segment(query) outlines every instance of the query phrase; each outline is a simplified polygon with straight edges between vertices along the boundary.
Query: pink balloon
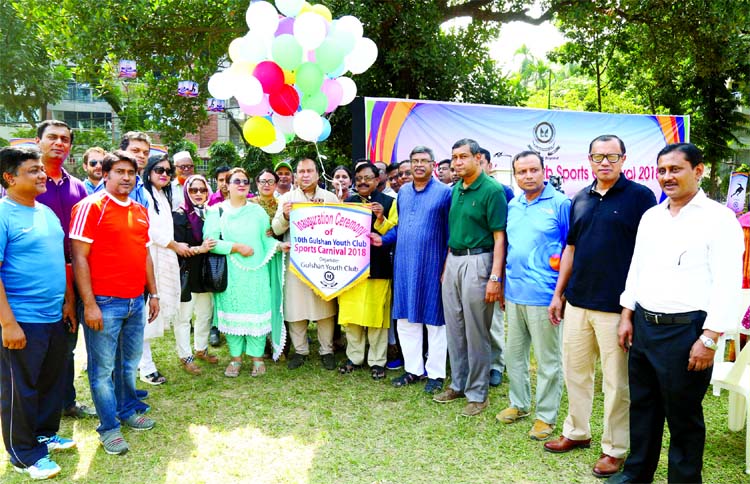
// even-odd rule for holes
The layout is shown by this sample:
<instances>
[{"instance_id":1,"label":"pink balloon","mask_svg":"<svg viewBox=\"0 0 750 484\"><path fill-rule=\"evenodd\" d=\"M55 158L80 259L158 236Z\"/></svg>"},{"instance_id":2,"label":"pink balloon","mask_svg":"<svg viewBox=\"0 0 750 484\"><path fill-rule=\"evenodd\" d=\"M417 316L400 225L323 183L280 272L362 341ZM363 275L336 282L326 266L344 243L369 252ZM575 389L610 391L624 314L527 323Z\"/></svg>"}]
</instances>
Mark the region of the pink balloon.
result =
<instances>
[{"instance_id":1,"label":"pink balloon","mask_svg":"<svg viewBox=\"0 0 750 484\"><path fill-rule=\"evenodd\" d=\"M315 51L313 50L309 50L308 53L307 58L308 56L308 61L314 63L316 62Z\"/></svg>"},{"instance_id":2,"label":"pink balloon","mask_svg":"<svg viewBox=\"0 0 750 484\"><path fill-rule=\"evenodd\" d=\"M328 100L328 105L326 109L326 113L333 112L340 103L342 99L343 93L343 88L336 80L332 79L325 79L321 89L323 93L327 96Z\"/></svg>"},{"instance_id":3,"label":"pink balloon","mask_svg":"<svg viewBox=\"0 0 750 484\"><path fill-rule=\"evenodd\" d=\"M255 105L248 105L238 102L240 109L246 114L253 116L265 116L271 114L271 107L269 101L269 94L264 94L261 102Z\"/></svg>"},{"instance_id":4,"label":"pink balloon","mask_svg":"<svg viewBox=\"0 0 750 484\"><path fill-rule=\"evenodd\" d=\"M258 63L252 74L260 81L263 91L263 92L269 94L278 91L284 84L284 74L282 69L273 61L265 61Z\"/></svg>"},{"instance_id":5,"label":"pink balloon","mask_svg":"<svg viewBox=\"0 0 750 484\"><path fill-rule=\"evenodd\" d=\"M278 27L275 33L276 38L277 37L284 34L288 34L293 35L294 18L283 18L280 22Z\"/></svg>"}]
</instances>

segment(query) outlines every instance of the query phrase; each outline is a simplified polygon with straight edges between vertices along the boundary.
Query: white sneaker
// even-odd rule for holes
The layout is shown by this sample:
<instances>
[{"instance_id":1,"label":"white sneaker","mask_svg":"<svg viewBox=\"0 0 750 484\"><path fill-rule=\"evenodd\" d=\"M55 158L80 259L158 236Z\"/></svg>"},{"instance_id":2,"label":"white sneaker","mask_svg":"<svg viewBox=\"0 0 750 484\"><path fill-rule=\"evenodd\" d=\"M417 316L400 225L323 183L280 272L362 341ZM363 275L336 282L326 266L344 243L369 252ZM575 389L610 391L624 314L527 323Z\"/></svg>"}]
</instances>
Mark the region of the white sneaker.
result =
<instances>
[{"instance_id":1,"label":"white sneaker","mask_svg":"<svg viewBox=\"0 0 750 484\"><path fill-rule=\"evenodd\" d=\"M19 473L28 474L32 479L37 480L49 479L57 475L62 469L53 461L47 457L43 457L37 461L34 465L27 467L19 467L13 465L14 470Z\"/></svg>"}]
</instances>

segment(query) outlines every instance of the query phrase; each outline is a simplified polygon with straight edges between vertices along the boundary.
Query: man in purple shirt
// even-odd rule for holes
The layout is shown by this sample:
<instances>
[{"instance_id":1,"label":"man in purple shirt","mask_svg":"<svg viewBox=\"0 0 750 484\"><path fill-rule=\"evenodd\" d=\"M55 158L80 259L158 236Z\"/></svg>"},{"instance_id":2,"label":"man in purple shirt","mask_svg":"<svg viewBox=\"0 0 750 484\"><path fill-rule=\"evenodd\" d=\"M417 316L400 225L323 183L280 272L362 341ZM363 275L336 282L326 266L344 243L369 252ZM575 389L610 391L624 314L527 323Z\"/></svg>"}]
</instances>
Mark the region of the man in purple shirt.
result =
<instances>
[{"instance_id":1,"label":"man in purple shirt","mask_svg":"<svg viewBox=\"0 0 750 484\"><path fill-rule=\"evenodd\" d=\"M46 120L37 127L36 141L42 154L41 160L47 174L46 191L38 196L37 201L49 207L60 220L64 234L64 253L68 278L67 283L73 286L71 263L71 245L69 237L69 230L72 207L88 195L85 185L66 171L63 165L71 150L74 135L71 129L66 123L56 120ZM68 346L65 370L63 374L64 384L63 415L79 418L96 415L94 408L76 404L76 394L74 384L74 351L77 343L78 335L76 312L76 302L69 300L68 294L73 294L68 290L62 315L68 330Z\"/></svg>"}]
</instances>

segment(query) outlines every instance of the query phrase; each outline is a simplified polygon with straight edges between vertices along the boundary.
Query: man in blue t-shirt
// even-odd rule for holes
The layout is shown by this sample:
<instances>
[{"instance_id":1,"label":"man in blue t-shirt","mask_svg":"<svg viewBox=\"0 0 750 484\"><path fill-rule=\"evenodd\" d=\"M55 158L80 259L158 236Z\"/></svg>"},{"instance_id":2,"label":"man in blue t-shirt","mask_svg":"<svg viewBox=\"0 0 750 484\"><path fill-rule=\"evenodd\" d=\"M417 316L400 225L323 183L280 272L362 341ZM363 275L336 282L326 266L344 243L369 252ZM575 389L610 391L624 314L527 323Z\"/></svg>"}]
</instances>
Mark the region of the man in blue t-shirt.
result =
<instances>
[{"instance_id":1,"label":"man in blue t-shirt","mask_svg":"<svg viewBox=\"0 0 750 484\"><path fill-rule=\"evenodd\" d=\"M0 330L3 344L0 350L0 408L3 440L15 470L36 479L48 478L60 473L60 467L47 456L51 451L75 448L75 441L57 436L61 414L60 402L63 395L63 374L67 349L62 309L67 286L63 241L64 234L60 221L50 208L36 201L37 196L46 191L46 176L38 149L25 147L8 147L0 150L0 183L8 192L0 202ZM76 324L73 314L71 324Z\"/></svg>"},{"instance_id":2,"label":"man in blue t-shirt","mask_svg":"<svg viewBox=\"0 0 750 484\"><path fill-rule=\"evenodd\" d=\"M539 154L533 151L524 151L513 157L512 168L518 185L525 193L509 202L507 229L508 250L506 259L505 290L506 312L508 319L508 337L505 357L508 370L510 406L496 416L499 421L509 424L529 415L531 407L531 391L529 368L530 348L533 343L537 364L536 417L528 436L535 440L547 440L551 435L557 418L563 386L560 325L550 323L547 310L552 298L558 277L560 257L567 237L571 201L545 180L543 161Z\"/></svg>"}]
</instances>

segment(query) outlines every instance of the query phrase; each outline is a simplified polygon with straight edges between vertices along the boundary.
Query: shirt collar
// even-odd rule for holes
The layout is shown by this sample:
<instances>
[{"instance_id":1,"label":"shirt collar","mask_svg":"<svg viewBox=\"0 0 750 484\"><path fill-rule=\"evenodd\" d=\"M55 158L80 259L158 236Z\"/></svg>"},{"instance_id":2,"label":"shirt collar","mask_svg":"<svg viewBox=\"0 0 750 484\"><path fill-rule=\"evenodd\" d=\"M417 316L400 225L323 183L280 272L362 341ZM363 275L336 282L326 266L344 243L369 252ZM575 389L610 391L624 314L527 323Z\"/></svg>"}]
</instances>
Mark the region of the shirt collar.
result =
<instances>
[{"instance_id":1,"label":"shirt collar","mask_svg":"<svg viewBox=\"0 0 750 484\"><path fill-rule=\"evenodd\" d=\"M119 205L124 207L128 207L132 202L131 198L129 196L125 202L121 201L115 197L105 189L104 190L105 195L110 198L113 202Z\"/></svg>"},{"instance_id":2,"label":"shirt collar","mask_svg":"<svg viewBox=\"0 0 750 484\"><path fill-rule=\"evenodd\" d=\"M617 181L607 192L608 193L612 191L620 191L624 189L627 184L629 180L625 176L622 172ZM589 193L592 194L596 193L597 195L596 188L596 184L598 180L595 179L589 187Z\"/></svg>"},{"instance_id":3,"label":"shirt collar","mask_svg":"<svg viewBox=\"0 0 750 484\"><path fill-rule=\"evenodd\" d=\"M698 192L696 194L681 210L681 211L686 208L693 207L697 208L704 207L710 199L708 198L703 190L699 188ZM667 197L660 205L663 210L669 210L670 199Z\"/></svg>"},{"instance_id":4,"label":"shirt collar","mask_svg":"<svg viewBox=\"0 0 750 484\"><path fill-rule=\"evenodd\" d=\"M526 199L525 192L523 192L513 199L518 198L520 203L527 205L532 205L542 200L549 199L553 198L555 190L555 188L546 181L544 183L544 187L538 197L530 202Z\"/></svg>"},{"instance_id":5,"label":"shirt collar","mask_svg":"<svg viewBox=\"0 0 750 484\"><path fill-rule=\"evenodd\" d=\"M480 168L480 174L478 178L472 182L473 183L464 189L463 183L463 179L456 183L458 184L460 190L466 192L466 191L477 190L479 189L486 179L488 179L488 175L486 175Z\"/></svg>"}]
</instances>

